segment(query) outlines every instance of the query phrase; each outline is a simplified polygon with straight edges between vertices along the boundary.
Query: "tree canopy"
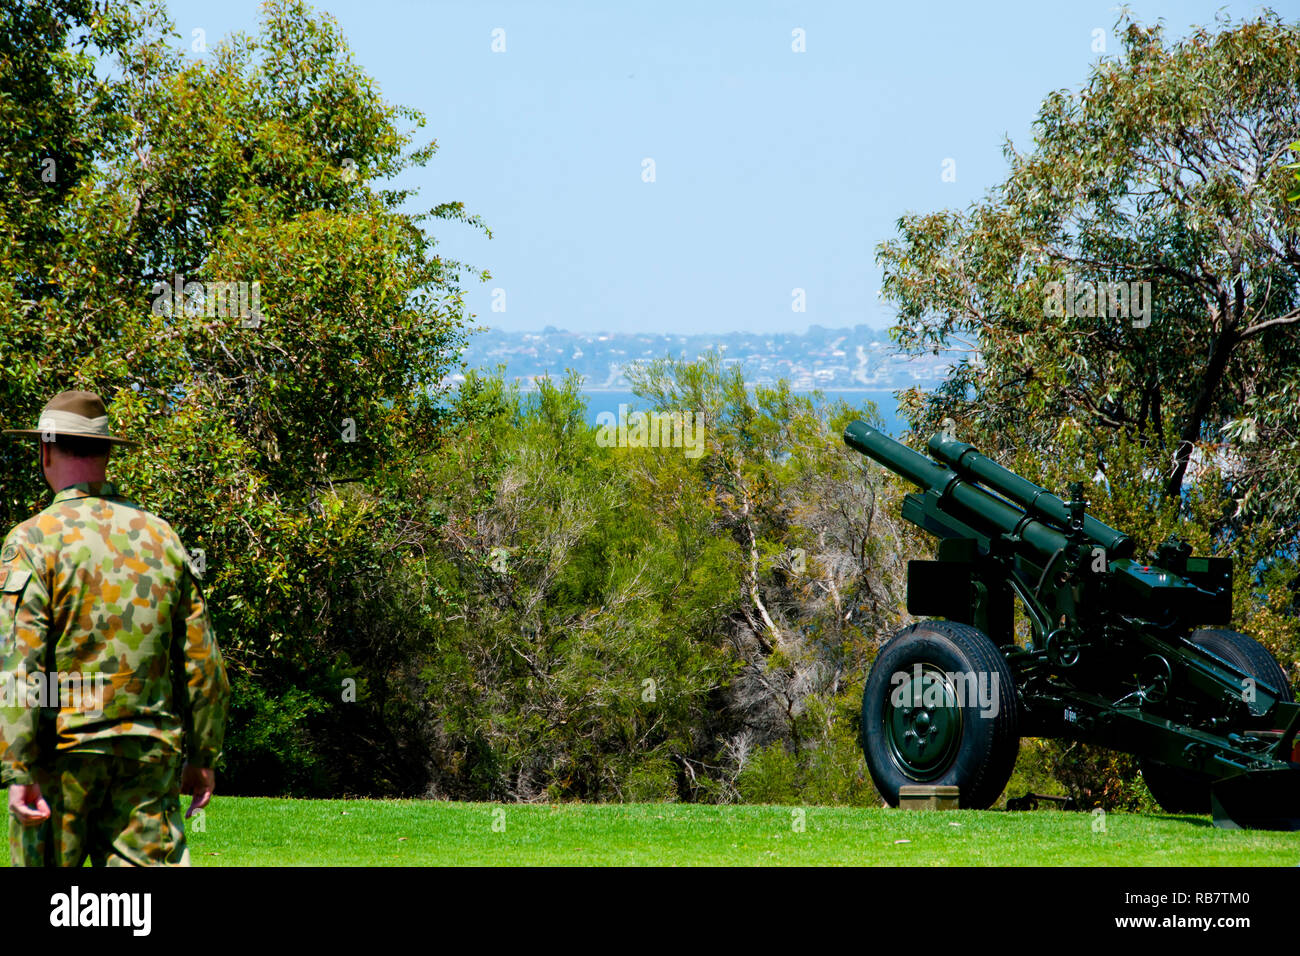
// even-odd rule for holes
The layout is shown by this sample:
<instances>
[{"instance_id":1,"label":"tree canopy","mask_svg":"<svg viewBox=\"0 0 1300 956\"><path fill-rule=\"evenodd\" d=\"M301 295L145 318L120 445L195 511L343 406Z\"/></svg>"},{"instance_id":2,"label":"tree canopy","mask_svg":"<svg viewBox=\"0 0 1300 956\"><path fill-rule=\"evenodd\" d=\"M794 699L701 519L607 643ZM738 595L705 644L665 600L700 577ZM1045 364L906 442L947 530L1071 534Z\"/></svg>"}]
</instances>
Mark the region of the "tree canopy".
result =
<instances>
[{"instance_id":1,"label":"tree canopy","mask_svg":"<svg viewBox=\"0 0 1300 956\"><path fill-rule=\"evenodd\" d=\"M107 399L117 429L143 442L143 449L114 460L111 471L128 493L171 521L195 556L236 685L234 753L253 747L241 734L261 706L290 710L332 684L332 700L355 667L335 645L343 603L389 561L401 508L379 494L389 470L407 467L444 429L441 382L457 357L466 322L459 286L463 266L438 255L427 225L441 219L480 224L457 202L409 213L411 195L382 185L400 171L429 162L437 144L413 140L424 119L415 111L385 103L372 80L356 65L335 23L292 0L269 2L259 36L232 35L201 57L184 56L160 4L59 0L0 5L0 307L8 318L0 346L0 407L7 426L34 421L45 401L64 388L94 389ZM11 440L0 445L0 521L10 526L42 506L46 493L28 448ZM317 689L297 699L292 687L307 682Z\"/></svg>"},{"instance_id":2,"label":"tree canopy","mask_svg":"<svg viewBox=\"0 0 1300 956\"><path fill-rule=\"evenodd\" d=\"M1080 92L1057 91L1046 98L1034 126L1034 149L1023 154L1007 143L1008 178L970 209L903 217L896 237L880 246L885 296L898 306L897 341L908 350L967 347L946 387L922 403L916 395L913 410L929 424L951 414L1001 450L1023 445L1047 459L1061 431L1081 430L1095 437L1095 468L1108 473L1107 447L1128 438L1150 446L1163 478L1162 499L1178 501L1193 470L1212 469L1231 477L1228 492L1236 502L1219 521L1220 530L1236 535L1300 507L1296 464L1300 361L1300 211L1290 202L1287 166L1300 122L1300 28L1267 11L1251 22L1198 30L1171 44L1160 29L1122 19L1123 54L1099 62ZM1151 311L1143 317L1105 291L1112 283L1139 295L1149 288ZM1275 521L1273 545L1295 544L1296 524Z\"/></svg>"}]
</instances>

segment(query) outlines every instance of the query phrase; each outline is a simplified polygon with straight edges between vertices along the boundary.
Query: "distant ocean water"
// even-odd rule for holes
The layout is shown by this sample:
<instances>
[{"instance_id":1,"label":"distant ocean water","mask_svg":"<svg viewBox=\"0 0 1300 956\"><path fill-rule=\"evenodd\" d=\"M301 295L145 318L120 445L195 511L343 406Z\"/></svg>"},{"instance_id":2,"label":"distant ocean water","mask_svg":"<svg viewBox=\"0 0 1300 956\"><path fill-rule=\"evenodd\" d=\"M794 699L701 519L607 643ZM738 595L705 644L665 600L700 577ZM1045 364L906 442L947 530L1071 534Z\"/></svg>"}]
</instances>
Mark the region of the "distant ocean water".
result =
<instances>
[{"instance_id":1,"label":"distant ocean water","mask_svg":"<svg viewBox=\"0 0 1300 956\"><path fill-rule=\"evenodd\" d=\"M859 406L867 401L875 402L880 414L884 421L886 433L897 438L907 428L899 413L894 397L894 389L827 389L822 391L826 402L831 403L838 399L842 399L851 406ZM620 404L627 404L633 408L648 409L650 403L629 391L582 390L587 403L588 421L596 425L596 418L603 410L617 415ZM796 394L809 394L805 390Z\"/></svg>"}]
</instances>

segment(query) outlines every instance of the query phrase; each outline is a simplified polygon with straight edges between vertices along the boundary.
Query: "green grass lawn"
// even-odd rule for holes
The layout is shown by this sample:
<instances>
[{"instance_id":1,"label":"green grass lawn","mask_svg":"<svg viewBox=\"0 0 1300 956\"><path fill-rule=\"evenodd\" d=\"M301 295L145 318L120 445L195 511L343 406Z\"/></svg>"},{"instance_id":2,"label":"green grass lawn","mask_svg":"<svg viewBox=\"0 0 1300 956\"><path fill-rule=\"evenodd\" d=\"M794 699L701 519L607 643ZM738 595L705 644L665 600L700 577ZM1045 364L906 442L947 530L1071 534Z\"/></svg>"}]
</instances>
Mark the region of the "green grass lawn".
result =
<instances>
[{"instance_id":1,"label":"green grass lawn","mask_svg":"<svg viewBox=\"0 0 1300 956\"><path fill-rule=\"evenodd\" d=\"M1218 830L1204 817L1112 813L1104 816L1105 832L1095 832L1093 815L1046 810L1021 813L986 811L924 812L836 807L720 806L678 804L514 805L425 801L303 800L217 797L205 812L202 831L189 824L192 862L199 866L358 865L984 865L1134 866L1151 865L1300 865L1300 834Z\"/></svg>"}]
</instances>

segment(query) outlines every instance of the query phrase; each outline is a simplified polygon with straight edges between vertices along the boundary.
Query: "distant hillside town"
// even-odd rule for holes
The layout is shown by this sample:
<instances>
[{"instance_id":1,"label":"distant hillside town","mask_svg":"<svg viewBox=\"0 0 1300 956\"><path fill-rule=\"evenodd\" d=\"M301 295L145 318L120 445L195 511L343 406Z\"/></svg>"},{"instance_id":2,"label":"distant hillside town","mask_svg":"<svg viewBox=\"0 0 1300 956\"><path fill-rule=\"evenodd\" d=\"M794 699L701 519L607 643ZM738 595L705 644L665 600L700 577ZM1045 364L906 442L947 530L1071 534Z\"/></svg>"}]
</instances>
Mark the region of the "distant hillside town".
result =
<instances>
[{"instance_id":1,"label":"distant hillside town","mask_svg":"<svg viewBox=\"0 0 1300 956\"><path fill-rule=\"evenodd\" d=\"M472 336L463 356L465 367L491 371L504 364L506 377L530 388L542 375L561 380L569 368L581 373L585 390L628 390L627 367L666 356L694 360L709 350L720 350L726 364L739 364L750 384L771 384L786 378L794 389L879 390L918 386L929 389L942 382L952 358L942 355L905 356L898 353L885 332L862 325L831 330L814 324L804 333L764 334L741 332L690 335L616 332L568 332L548 326L540 332L511 332L484 328ZM449 376L453 382L463 380L462 373Z\"/></svg>"}]
</instances>

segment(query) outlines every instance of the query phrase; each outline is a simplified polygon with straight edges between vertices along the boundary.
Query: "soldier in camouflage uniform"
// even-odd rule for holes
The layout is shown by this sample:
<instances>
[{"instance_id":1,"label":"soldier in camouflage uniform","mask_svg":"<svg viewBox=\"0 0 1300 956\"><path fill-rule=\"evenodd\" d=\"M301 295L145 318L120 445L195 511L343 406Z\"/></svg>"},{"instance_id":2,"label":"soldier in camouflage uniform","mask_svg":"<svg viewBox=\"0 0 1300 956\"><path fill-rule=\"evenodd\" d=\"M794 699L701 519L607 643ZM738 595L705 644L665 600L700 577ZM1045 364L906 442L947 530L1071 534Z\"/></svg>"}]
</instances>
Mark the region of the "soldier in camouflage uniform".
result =
<instances>
[{"instance_id":1,"label":"soldier in camouflage uniform","mask_svg":"<svg viewBox=\"0 0 1300 956\"><path fill-rule=\"evenodd\" d=\"M14 865L82 865L88 854L96 865L188 865L179 794L192 794L188 817L210 800L224 732L229 692L225 669L187 551L169 524L119 495L104 476L110 444L136 444L109 434L103 402L92 392L64 392L46 405L37 429L10 429L15 434L39 435L43 474L56 495L48 508L9 532L0 553L0 782L9 785L11 859Z\"/></svg>"}]
</instances>

